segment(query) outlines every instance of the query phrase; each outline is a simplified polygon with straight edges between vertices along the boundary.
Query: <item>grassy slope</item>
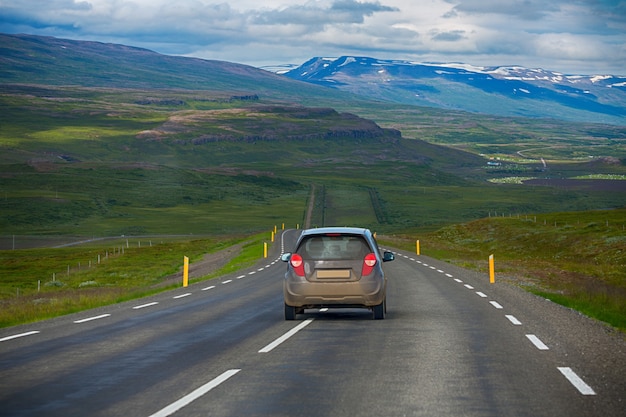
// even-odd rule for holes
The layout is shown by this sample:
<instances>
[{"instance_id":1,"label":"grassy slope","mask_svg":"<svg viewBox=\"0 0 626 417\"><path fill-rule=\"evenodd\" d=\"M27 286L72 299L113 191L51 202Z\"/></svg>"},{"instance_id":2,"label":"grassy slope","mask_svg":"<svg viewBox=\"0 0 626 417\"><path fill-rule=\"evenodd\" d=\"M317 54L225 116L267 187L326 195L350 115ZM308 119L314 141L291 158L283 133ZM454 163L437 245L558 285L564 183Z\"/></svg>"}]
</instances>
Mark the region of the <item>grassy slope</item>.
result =
<instances>
[{"instance_id":1,"label":"grassy slope","mask_svg":"<svg viewBox=\"0 0 626 417\"><path fill-rule=\"evenodd\" d=\"M619 210L558 213L550 213L481 219L467 223L448 226L432 233L419 235L422 253L488 273L488 255L494 254L496 269L496 282L508 281L553 300L576 309L626 331L626 209ZM409 250L415 250L415 239L407 240L403 243L397 238L390 241Z\"/></svg>"}]
</instances>

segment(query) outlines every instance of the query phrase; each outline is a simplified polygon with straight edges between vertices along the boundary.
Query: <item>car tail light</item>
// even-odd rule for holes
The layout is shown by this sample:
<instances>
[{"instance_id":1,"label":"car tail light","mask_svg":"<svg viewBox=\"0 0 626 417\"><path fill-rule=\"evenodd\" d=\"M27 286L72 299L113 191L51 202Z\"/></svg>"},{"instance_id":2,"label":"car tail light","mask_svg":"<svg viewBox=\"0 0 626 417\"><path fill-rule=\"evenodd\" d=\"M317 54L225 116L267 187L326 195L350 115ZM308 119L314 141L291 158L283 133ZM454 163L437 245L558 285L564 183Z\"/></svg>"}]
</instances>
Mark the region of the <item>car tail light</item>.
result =
<instances>
[{"instance_id":1,"label":"car tail light","mask_svg":"<svg viewBox=\"0 0 626 417\"><path fill-rule=\"evenodd\" d=\"M301 276L305 276L304 265L302 257L298 254L292 254L292 255L290 259L290 263L293 268L296 275Z\"/></svg>"},{"instance_id":2,"label":"car tail light","mask_svg":"<svg viewBox=\"0 0 626 417\"><path fill-rule=\"evenodd\" d=\"M369 275L372 271L377 262L377 259L374 253L370 253L365 256L362 271L362 276L364 276Z\"/></svg>"}]
</instances>

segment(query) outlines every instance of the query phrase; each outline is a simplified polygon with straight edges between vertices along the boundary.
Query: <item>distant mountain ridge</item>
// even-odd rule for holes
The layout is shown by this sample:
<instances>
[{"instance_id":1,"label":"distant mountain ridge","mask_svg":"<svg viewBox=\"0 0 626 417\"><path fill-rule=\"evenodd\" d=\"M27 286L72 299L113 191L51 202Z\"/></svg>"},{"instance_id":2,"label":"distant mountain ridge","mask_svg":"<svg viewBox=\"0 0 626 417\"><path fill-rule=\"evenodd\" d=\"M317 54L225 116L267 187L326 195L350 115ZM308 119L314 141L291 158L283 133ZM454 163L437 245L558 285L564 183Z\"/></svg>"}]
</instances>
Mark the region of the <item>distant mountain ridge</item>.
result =
<instances>
[{"instance_id":1,"label":"distant mountain ridge","mask_svg":"<svg viewBox=\"0 0 626 417\"><path fill-rule=\"evenodd\" d=\"M518 66L480 67L459 63L421 63L397 60L384 60L367 57L344 56L337 58L315 57L298 67L282 73L287 77L354 93L373 98L397 103L419 105L506 116L545 117L576 121L621 124L626 124L626 76L600 75L569 75L542 69L531 69Z\"/></svg>"},{"instance_id":2,"label":"distant mountain ridge","mask_svg":"<svg viewBox=\"0 0 626 417\"><path fill-rule=\"evenodd\" d=\"M228 98L234 96L257 96L281 101L307 105L311 103L325 107L340 106L348 101L379 101L503 116L542 117L570 121L626 125L626 76L600 76L566 75L546 70L517 67L477 67L464 64L440 64L346 56L338 58L314 58L295 68L289 65L260 68L230 62L164 55L145 49L122 45L30 35L14 35L0 34L0 85L73 85L87 87L181 89L210 91Z\"/></svg>"},{"instance_id":3,"label":"distant mountain ridge","mask_svg":"<svg viewBox=\"0 0 626 417\"><path fill-rule=\"evenodd\" d=\"M14 35L0 34L0 85L42 85L140 89L177 89L210 91L215 96L222 95L227 99L233 96L254 96L298 103L311 100L323 101L326 106L346 99L347 93L339 92L330 96L327 89L317 86L292 80L283 76L251 66L223 61L165 55L146 49L110 43L74 40L24 34Z\"/></svg>"}]
</instances>

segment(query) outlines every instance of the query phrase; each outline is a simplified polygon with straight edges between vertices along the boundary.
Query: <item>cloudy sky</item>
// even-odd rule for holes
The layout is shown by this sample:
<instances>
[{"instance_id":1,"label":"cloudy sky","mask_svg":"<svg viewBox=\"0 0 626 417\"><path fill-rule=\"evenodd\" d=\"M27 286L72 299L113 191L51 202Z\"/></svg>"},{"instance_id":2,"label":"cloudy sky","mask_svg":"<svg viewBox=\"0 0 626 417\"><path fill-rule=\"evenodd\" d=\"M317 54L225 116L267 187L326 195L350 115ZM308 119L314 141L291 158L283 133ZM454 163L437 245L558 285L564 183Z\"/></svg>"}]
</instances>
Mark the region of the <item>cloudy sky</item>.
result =
<instances>
[{"instance_id":1,"label":"cloudy sky","mask_svg":"<svg viewBox=\"0 0 626 417\"><path fill-rule=\"evenodd\" d=\"M461 62L476 65L521 65L533 68L539 67L571 74L607 74L626 75L626 0L229 0L0 0L0 32L46 35L64 38L118 43L147 48L164 54L192 56L259 66L278 64L300 64L315 56L354 55L425 62Z\"/></svg>"}]
</instances>

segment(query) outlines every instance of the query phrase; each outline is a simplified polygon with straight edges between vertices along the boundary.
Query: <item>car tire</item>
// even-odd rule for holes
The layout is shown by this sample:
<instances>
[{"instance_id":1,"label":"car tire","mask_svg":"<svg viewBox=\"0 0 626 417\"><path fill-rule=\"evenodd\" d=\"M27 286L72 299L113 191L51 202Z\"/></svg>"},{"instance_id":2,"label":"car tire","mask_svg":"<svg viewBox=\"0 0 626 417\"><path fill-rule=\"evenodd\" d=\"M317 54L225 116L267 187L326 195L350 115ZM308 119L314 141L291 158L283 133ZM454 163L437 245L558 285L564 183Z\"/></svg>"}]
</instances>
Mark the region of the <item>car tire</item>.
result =
<instances>
[{"instance_id":1,"label":"car tire","mask_svg":"<svg viewBox=\"0 0 626 417\"><path fill-rule=\"evenodd\" d=\"M285 304L284 308L285 320L295 320L296 318L296 308L292 306Z\"/></svg>"},{"instance_id":2,"label":"car tire","mask_svg":"<svg viewBox=\"0 0 626 417\"><path fill-rule=\"evenodd\" d=\"M381 320L385 318L386 308L386 300L383 300L379 305L375 305L373 308L373 319L376 320Z\"/></svg>"}]
</instances>

